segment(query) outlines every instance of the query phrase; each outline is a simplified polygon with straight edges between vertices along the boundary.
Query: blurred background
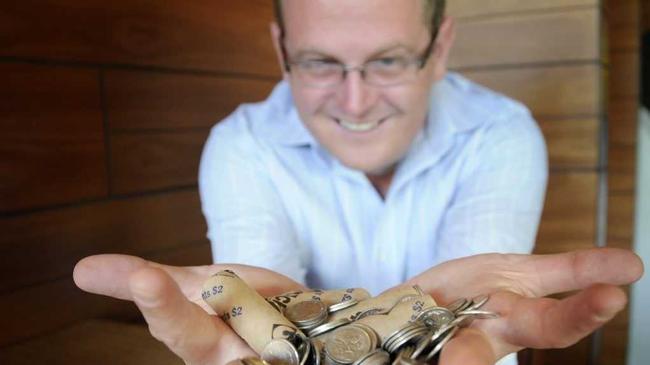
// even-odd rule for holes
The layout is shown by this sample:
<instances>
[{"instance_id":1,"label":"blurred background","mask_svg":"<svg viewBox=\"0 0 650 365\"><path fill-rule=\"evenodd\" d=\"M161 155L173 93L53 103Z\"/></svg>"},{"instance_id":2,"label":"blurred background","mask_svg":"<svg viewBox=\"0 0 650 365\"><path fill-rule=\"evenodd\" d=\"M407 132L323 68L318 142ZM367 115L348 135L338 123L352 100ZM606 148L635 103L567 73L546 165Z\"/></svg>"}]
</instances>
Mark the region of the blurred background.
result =
<instances>
[{"instance_id":1,"label":"blurred background","mask_svg":"<svg viewBox=\"0 0 650 365\"><path fill-rule=\"evenodd\" d=\"M210 127L241 103L263 100L280 76L268 29L273 16L270 0L123 1L77 0L4 0L0 6L0 261L0 364L179 364L183 363L150 337L133 304L82 293L70 279L74 263L88 254L112 252L133 254L172 264L208 264L211 258L197 191L197 170L201 149ZM458 19L458 36L451 63L452 70L528 104L540 124L548 143L551 173L536 253L550 253L595 246L634 248L636 199L643 196L646 208L637 215L637 250L649 250L649 231L642 237L640 221L650 222L649 181L640 186L636 178L641 159L637 159L641 32L650 28L650 0L449 0L449 13ZM645 358L649 325L641 302L633 304L634 316L625 311L596 335L564 350L527 350L520 354L521 364L641 364Z\"/></svg>"}]
</instances>

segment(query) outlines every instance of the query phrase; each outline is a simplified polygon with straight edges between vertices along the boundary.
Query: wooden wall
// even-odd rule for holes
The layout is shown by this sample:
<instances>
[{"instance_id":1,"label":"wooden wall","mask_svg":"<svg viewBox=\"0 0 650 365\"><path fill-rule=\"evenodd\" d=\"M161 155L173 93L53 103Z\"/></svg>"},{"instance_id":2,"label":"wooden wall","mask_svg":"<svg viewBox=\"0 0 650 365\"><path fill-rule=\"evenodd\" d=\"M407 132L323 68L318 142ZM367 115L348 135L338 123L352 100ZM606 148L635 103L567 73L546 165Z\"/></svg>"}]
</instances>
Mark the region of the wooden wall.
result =
<instances>
[{"instance_id":1,"label":"wooden wall","mask_svg":"<svg viewBox=\"0 0 650 365\"><path fill-rule=\"evenodd\" d=\"M548 145L550 166L549 186L536 248L537 253L551 253L602 245L630 248L633 228L636 117L638 73L638 32L637 27L638 1L556 0L526 1L499 0L486 2L474 0L448 1L450 13L458 18L458 38L451 62L452 68L483 84L522 101L531 108L543 131ZM584 340L569 349L526 352L520 356L522 362L536 365L565 363L578 364L624 364L628 317L626 312L619 316L598 335Z\"/></svg>"},{"instance_id":2,"label":"wooden wall","mask_svg":"<svg viewBox=\"0 0 650 365\"><path fill-rule=\"evenodd\" d=\"M115 322L87 322L89 318L132 318L137 314L131 305L82 293L73 286L70 275L74 263L83 256L99 252L131 253L171 263L206 263L211 259L195 185L201 147L210 127L242 102L263 99L279 76L268 33L268 21L273 17L269 0L187 2L174 0L154 4L146 0L120 1L27 0L0 5L0 123L0 252L4 263L0 277L0 363L34 363L34 352L57 350L45 343L64 343L106 332L105 341L119 343ZM603 183L610 172L608 239L614 244L628 248L631 235L630 212L634 196L633 178L634 162L628 158L634 133L633 94L627 83L636 81L634 30L629 27L634 9L614 0L605 12L597 0L492 0L451 0L449 12L458 18L458 41L452 57L452 68L479 82L521 100L532 109L548 141L551 173L537 252L556 252L595 245L602 235ZM527 352L524 361L537 365L559 363L587 364L592 347L589 339L568 350ZM622 364L626 319L624 315L602 334L603 350L596 355L608 364ZM611 64L607 63L605 22L611 25ZM601 139L606 135L609 111L610 165ZM604 104L608 70L610 89L610 106ZM124 327L125 334L141 331ZM71 364L74 357L59 362Z\"/></svg>"}]
</instances>

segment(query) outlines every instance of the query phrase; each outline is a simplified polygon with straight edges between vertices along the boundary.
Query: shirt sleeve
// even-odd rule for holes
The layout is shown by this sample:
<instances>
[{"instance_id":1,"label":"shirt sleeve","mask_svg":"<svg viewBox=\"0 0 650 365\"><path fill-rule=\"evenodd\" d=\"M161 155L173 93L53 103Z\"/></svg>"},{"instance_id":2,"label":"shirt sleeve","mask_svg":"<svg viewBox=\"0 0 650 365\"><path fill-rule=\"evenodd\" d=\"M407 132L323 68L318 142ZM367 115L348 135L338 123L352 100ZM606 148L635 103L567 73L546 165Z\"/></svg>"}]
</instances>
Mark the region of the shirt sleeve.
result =
<instances>
[{"instance_id":1,"label":"shirt sleeve","mask_svg":"<svg viewBox=\"0 0 650 365\"><path fill-rule=\"evenodd\" d=\"M490 252L507 253L530 253L533 248L543 207L548 174L547 154L543 137L536 123L527 110L519 110L506 117L493 123L482 131L461 172L458 184L439 231L437 257L442 261L450 260L458 257Z\"/></svg>"},{"instance_id":2,"label":"shirt sleeve","mask_svg":"<svg viewBox=\"0 0 650 365\"><path fill-rule=\"evenodd\" d=\"M235 116L214 127L204 147L200 165L199 178L199 188L203 213L207 224L214 262L221 263L235 263L263 267L286 275L301 283L305 283L306 265L301 255L302 251L280 198L270 179L270 174L263 158L268 151L253 137L242 120L237 120Z\"/></svg>"}]
</instances>

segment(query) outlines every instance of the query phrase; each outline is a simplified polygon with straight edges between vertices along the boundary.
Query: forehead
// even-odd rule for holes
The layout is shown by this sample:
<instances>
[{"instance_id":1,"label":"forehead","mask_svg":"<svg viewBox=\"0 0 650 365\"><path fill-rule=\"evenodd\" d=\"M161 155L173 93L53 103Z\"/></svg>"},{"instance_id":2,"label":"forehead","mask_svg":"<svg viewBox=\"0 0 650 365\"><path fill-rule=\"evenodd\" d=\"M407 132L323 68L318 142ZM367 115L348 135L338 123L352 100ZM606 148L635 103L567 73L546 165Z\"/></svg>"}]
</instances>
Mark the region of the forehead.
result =
<instances>
[{"instance_id":1,"label":"forehead","mask_svg":"<svg viewBox=\"0 0 650 365\"><path fill-rule=\"evenodd\" d=\"M306 0L283 0L283 11L287 43L297 50L301 48L340 51L348 54L351 52L372 51L383 46L397 44L416 47L428 33L424 20L423 0Z\"/></svg>"}]
</instances>

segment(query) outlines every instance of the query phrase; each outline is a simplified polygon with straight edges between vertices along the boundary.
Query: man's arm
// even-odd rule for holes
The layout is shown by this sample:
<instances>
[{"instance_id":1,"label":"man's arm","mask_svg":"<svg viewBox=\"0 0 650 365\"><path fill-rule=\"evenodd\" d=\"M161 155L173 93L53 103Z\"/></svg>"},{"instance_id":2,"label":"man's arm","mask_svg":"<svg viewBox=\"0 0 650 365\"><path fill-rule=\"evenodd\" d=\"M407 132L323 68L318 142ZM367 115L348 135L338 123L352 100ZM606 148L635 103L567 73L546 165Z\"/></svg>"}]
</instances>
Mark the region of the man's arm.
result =
<instances>
[{"instance_id":1,"label":"man's arm","mask_svg":"<svg viewBox=\"0 0 650 365\"><path fill-rule=\"evenodd\" d=\"M203 212L208 226L208 237L211 242L214 262L224 262L239 263L267 268L304 282L306 270L302 248L297 239L282 202L272 182L272 173L264 161L274 153L269 148L255 139L244 120L242 113L237 113L213 129L203 151L200 168L199 185Z\"/></svg>"}]
</instances>

